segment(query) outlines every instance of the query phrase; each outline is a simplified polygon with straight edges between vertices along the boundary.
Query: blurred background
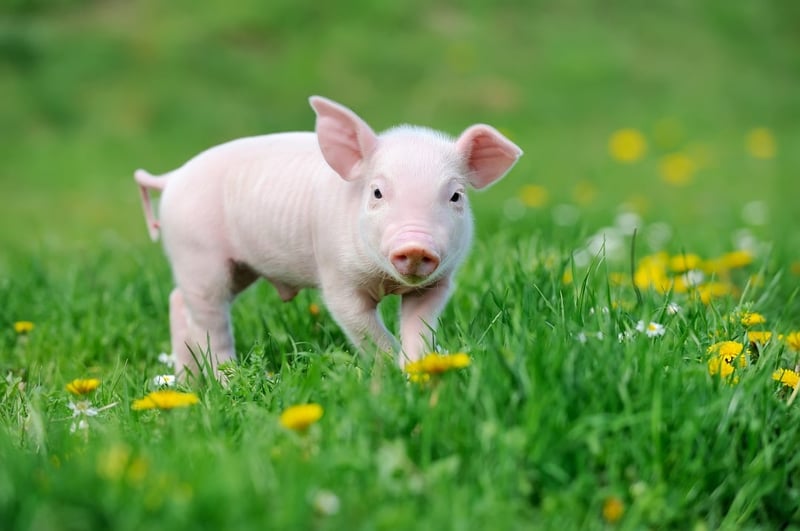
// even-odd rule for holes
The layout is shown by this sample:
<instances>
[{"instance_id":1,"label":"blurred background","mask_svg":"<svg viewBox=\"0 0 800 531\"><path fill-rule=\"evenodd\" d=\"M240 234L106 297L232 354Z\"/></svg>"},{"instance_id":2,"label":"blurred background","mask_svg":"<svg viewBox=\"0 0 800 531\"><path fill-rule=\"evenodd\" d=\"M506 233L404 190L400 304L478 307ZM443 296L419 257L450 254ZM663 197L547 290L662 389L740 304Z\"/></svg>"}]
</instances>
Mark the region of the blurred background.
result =
<instances>
[{"instance_id":1,"label":"blurred background","mask_svg":"<svg viewBox=\"0 0 800 531\"><path fill-rule=\"evenodd\" d=\"M507 179L484 193L472 194L481 234L504 229L551 238L585 235L626 215L668 231L661 244L678 249L700 245L713 247L706 255L736 247L730 228L742 226L757 238L782 241L785 249L798 248L800 157L800 3L793 0L729 1L488 1L322 2L303 0L204 2L189 1L1 0L0 19L0 261L45 251L66 256L91 248L134 249L150 246L131 173L140 166L158 174L176 167L205 148L238 137L281 131L313 129L313 114L306 101L310 94L324 95L351 107L378 131L402 122L427 125L455 135L474 122L492 123L522 147L526 154Z\"/></svg>"}]
</instances>

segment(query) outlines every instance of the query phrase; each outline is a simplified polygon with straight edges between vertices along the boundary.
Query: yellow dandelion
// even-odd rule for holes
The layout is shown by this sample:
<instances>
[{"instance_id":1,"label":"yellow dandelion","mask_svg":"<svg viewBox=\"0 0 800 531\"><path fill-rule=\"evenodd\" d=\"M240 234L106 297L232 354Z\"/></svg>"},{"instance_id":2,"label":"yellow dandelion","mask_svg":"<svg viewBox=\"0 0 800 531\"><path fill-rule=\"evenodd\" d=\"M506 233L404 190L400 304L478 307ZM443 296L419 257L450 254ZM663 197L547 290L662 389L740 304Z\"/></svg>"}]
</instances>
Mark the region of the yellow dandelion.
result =
<instances>
[{"instance_id":1,"label":"yellow dandelion","mask_svg":"<svg viewBox=\"0 0 800 531\"><path fill-rule=\"evenodd\" d=\"M13 326L14 329L17 334L27 334L31 332L34 328L34 323L30 321L16 321Z\"/></svg>"},{"instance_id":2,"label":"yellow dandelion","mask_svg":"<svg viewBox=\"0 0 800 531\"><path fill-rule=\"evenodd\" d=\"M611 496L606 498L603 504L602 511L602 515L605 521L609 523L615 523L621 519L625 510L624 504L621 499L615 496Z\"/></svg>"},{"instance_id":3,"label":"yellow dandelion","mask_svg":"<svg viewBox=\"0 0 800 531\"><path fill-rule=\"evenodd\" d=\"M471 361L469 356L465 353L446 354L432 353L419 360L406 365L405 370L409 375L422 374L426 374L430 375L441 374L448 371L464 368L470 365Z\"/></svg>"},{"instance_id":4,"label":"yellow dandelion","mask_svg":"<svg viewBox=\"0 0 800 531\"><path fill-rule=\"evenodd\" d=\"M796 351L800 351L800 331L795 331L786 335L785 339L790 348Z\"/></svg>"},{"instance_id":5,"label":"yellow dandelion","mask_svg":"<svg viewBox=\"0 0 800 531\"><path fill-rule=\"evenodd\" d=\"M698 287L696 292L703 304L710 304L713 299L723 297L732 294L733 290L732 286L728 284L719 282L709 282Z\"/></svg>"},{"instance_id":6,"label":"yellow dandelion","mask_svg":"<svg viewBox=\"0 0 800 531\"><path fill-rule=\"evenodd\" d=\"M315 317L319 315L321 310L320 309L319 305L315 303L311 303L308 308L309 314Z\"/></svg>"},{"instance_id":7,"label":"yellow dandelion","mask_svg":"<svg viewBox=\"0 0 800 531\"><path fill-rule=\"evenodd\" d=\"M609 140L609 151L612 157L619 162L628 163L636 162L644 156L647 146L643 135L636 129L629 128L616 131Z\"/></svg>"},{"instance_id":8,"label":"yellow dandelion","mask_svg":"<svg viewBox=\"0 0 800 531\"><path fill-rule=\"evenodd\" d=\"M746 151L753 157L759 159L771 159L775 157L777 150L776 142L773 134L768 128L760 127L751 130L746 137Z\"/></svg>"},{"instance_id":9,"label":"yellow dandelion","mask_svg":"<svg viewBox=\"0 0 800 531\"><path fill-rule=\"evenodd\" d=\"M541 208L547 204L549 197L547 189L539 185L525 185L520 189L519 196L523 204L532 208Z\"/></svg>"},{"instance_id":10,"label":"yellow dandelion","mask_svg":"<svg viewBox=\"0 0 800 531\"><path fill-rule=\"evenodd\" d=\"M673 272L680 273L686 272L686 271L698 269L703 263L702 259L697 254L682 254L671 257L669 261L669 267Z\"/></svg>"},{"instance_id":11,"label":"yellow dandelion","mask_svg":"<svg viewBox=\"0 0 800 531\"><path fill-rule=\"evenodd\" d=\"M304 431L319 420L323 415L324 411L321 405L314 403L305 404L292 406L283 411L279 419L280 424L284 427L296 431Z\"/></svg>"},{"instance_id":12,"label":"yellow dandelion","mask_svg":"<svg viewBox=\"0 0 800 531\"><path fill-rule=\"evenodd\" d=\"M165 389L151 392L143 398L134 401L132 405L132 410L159 409L166 410L183 407L187 407L199 403L199 399L197 395L193 393L187 393Z\"/></svg>"},{"instance_id":13,"label":"yellow dandelion","mask_svg":"<svg viewBox=\"0 0 800 531\"><path fill-rule=\"evenodd\" d=\"M659 168L662 179L668 184L675 186L684 186L691 182L696 171L697 167L694 161L687 155L680 153L674 153L665 156L660 160Z\"/></svg>"},{"instance_id":14,"label":"yellow dandelion","mask_svg":"<svg viewBox=\"0 0 800 531\"><path fill-rule=\"evenodd\" d=\"M766 344L770 340L772 336L772 332L766 331L748 331L747 335L748 339L751 343L755 343Z\"/></svg>"},{"instance_id":15,"label":"yellow dandelion","mask_svg":"<svg viewBox=\"0 0 800 531\"><path fill-rule=\"evenodd\" d=\"M747 358L743 354L744 344L734 341L725 341L712 344L707 351L712 356L708 363L708 368L709 374L714 375L719 374L722 379L726 378L733 374L736 365L743 368L747 365Z\"/></svg>"},{"instance_id":16,"label":"yellow dandelion","mask_svg":"<svg viewBox=\"0 0 800 531\"><path fill-rule=\"evenodd\" d=\"M792 388L792 389L796 389L800 380L800 375L793 370L787 369L779 369L772 373L772 379L778 381L781 383Z\"/></svg>"},{"instance_id":17,"label":"yellow dandelion","mask_svg":"<svg viewBox=\"0 0 800 531\"><path fill-rule=\"evenodd\" d=\"M634 282L637 287L642 288L651 288L659 292L664 293L668 291L672 284L667 272L668 260L668 255L664 252L653 255L645 256L640 260L634 275Z\"/></svg>"},{"instance_id":18,"label":"yellow dandelion","mask_svg":"<svg viewBox=\"0 0 800 531\"><path fill-rule=\"evenodd\" d=\"M565 270L562 276L561 280L563 284L568 285L572 283L574 279L573 277L573 273L572 271L568 269L569 270Z\"/></svg>"},{"instance_id":19,"label":"yellow dandelion","mask_svg":"<svg viewBox=\"0 0 800 531\"><path fill-rule=\"evenodd\" d=\"M751 252L744 250L738 250L723 255L715 259L710 260L704 263L703 270L709 273L718 273L745 267L749 265L753 262L754 258Z\"/></svg>"},{"instance_id":20,"label":"yellow dandelion","mask_svg":"<svg viewBox=\"0 0 800 531\"><path fill-rule=\"evenodd\" d=\"M766 318L762 315L758 313L754 312L747 312L742 315L741 320L741 324L746 327L755 326L753 325L763 324L766 322Z\"/></svg>"},{"instance_id":21,"label":"yellow dandelion","mask_svg":"<svg viewBox=\"0 0 800 531\"><path fill-rule=\"evenodd\" d=\"M88 379L76 379L70 382L66 386L66 390L75 395L85 395L97 389L101 383L99 379L92 378Z\"/></svg>"}]
</instances>

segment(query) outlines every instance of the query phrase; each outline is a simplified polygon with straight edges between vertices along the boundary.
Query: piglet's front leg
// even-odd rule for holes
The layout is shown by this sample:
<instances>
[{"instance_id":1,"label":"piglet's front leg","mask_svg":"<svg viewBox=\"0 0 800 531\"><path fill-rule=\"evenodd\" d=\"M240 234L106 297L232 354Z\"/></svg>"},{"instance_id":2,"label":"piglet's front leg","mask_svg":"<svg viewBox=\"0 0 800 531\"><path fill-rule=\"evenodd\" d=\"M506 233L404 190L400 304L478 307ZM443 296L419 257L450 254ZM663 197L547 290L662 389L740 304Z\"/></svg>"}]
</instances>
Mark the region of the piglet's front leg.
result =
<instances>
[{"instance_id":1,"label":"piglet's front leg","mask_svg":"<svg viewBox=\"0 0 800 531\"><path fill-rule=\"evenodd\" d=\"M400 332L402 344L402 350L398 364L402 367L408 363L421 359L428 349L433 347L433 333L437 326L438 318L450 296L451 288L451 282L450 277L445 277L433 285L414 292L406 293L402 298L400 320Z\"/></svg>"},{"instance_id":2,"label":"piglet's front leg","mask_svg":"<svg viewBox=\"0 0 800 531\"><path fill-rule=\"evenodd\" d=\"M377 302L371 297L365 293L337 287L323 287L323 298L332 316L344 331L352 343L362 352L372 348L387 352L395 352L399 350L399 344L386 327L381 318L377 308Z\"/></svg>"}]
</instances>

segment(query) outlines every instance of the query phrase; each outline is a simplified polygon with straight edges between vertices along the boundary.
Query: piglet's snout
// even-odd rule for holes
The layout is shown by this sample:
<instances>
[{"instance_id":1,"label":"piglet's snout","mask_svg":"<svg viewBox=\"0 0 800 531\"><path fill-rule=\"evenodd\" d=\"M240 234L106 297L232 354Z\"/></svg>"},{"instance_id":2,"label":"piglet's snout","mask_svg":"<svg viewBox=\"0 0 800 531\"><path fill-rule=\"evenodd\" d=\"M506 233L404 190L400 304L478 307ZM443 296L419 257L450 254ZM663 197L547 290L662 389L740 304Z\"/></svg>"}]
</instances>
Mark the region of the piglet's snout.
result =
<instances>
[{"instance_id":1,"label":"piglet's snout","mask_svg":"<svg viewBox=\"0 0 800 531\"><path fill-rule=\"evenodd\" d=\"M429 276L436 271L440 263L440 256L425 246L411 243L400 247L393 251L390 256L391 263L400 275L425 278Z\"/></svg>"}]
</instances>

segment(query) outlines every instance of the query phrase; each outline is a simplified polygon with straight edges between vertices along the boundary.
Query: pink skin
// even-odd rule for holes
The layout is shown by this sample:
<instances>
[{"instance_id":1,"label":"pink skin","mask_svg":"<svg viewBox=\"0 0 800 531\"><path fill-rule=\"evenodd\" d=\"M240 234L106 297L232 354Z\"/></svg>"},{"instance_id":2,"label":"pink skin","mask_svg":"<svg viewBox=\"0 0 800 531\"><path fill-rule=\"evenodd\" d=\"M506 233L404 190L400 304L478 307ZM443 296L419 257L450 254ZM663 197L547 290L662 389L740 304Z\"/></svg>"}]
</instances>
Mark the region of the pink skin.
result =
<instances>
[{"instance_id":1,"label":"pink skin","mask_svg":"<svg viewBox=\"0 0 800 531\"><path fill-rule=\"evenodd\" d=\"M324 98L311 97L311 104L317 114L316 133L283 133L241 139L209 149L163 177L155 177L140 169L135 174L142 196L148 228L155 239L161 232L177 286L170 296L170 330L180 372L198 369L192 356L207 354L215 374L218 364L235 358L229 308L236 295L261 276L275 286L282 300L291 300L302 287L318 287L331 314L357 348L396 352L399 365L418 359L435 344L433 336L439 315L450 296L453 274L469 250L473 229L466 188L485 188L504 176L521 154L520 149L488 125L471 126L455 140L429 129L402 125L378 135L351 110ZM376 308L382 298L390 294L401 295L400 342L385 327ZM158 220L151 210L149 190L163 190Z\"/></svg>"}]
</instances>

